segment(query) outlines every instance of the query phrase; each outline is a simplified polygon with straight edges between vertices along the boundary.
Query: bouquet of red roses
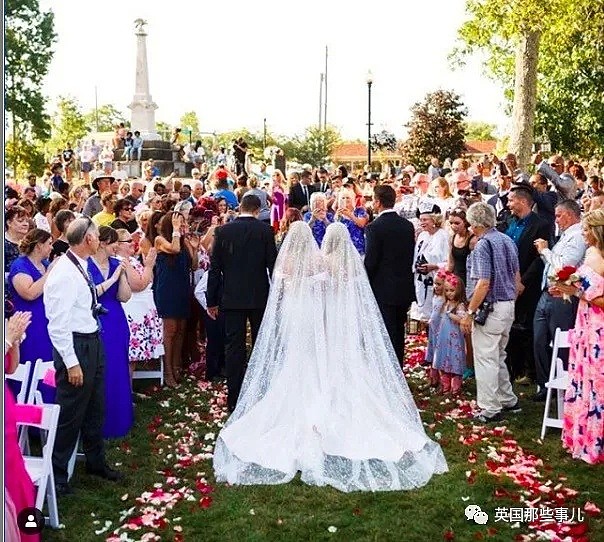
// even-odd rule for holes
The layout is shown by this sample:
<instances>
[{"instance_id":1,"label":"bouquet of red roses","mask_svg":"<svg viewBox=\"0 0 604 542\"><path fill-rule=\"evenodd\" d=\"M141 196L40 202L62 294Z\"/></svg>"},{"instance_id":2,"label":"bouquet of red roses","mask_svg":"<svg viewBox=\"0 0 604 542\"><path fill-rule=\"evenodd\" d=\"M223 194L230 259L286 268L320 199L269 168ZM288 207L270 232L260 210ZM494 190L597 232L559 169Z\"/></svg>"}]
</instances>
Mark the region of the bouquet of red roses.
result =
<instances>
[{"instance_id":1,"label":"bouquet of red roses","mask_svg":"<svg viewBox=\"0 0 604 542\"><path fill-rule=\"evenodd\" d=\"M580 277L577 273L577 268L574 266L565 266L561 268L556 270L555 270L554 274L550 275L549 279L555 282L564 284L569 286L576 282L580 281ZM563 299L566 301L570 301L570 296L567 294L563 294Z\"/></svg>"}]
</instances>

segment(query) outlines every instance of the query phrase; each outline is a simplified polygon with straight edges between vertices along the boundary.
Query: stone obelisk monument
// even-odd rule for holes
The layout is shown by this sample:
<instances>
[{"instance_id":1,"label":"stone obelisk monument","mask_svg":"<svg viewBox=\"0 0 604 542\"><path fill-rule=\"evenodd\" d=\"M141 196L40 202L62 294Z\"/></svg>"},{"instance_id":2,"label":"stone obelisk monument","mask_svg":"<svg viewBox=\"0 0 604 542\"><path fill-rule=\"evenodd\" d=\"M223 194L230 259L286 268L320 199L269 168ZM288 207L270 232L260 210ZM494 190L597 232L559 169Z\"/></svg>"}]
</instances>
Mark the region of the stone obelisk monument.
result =
<instances>
[{"instance_id":1,"label":"stone obelisk monument","mask_svg":"<svg viewBox=\"0 0 604 542\"><path fill-rule=\"evenodd\" d=\"M131 111L131 131L139 130L144 140L159 140L162 138L156 133L155 116L155 110L159 107L153 101L149 89L149 76L147 58L146 38L147 34L144 27L147 23L142 19L138 18L135 23L137 42L136 74L135 77L135 93L132 102L128 107Z\"/></svg>"}]
</instances>

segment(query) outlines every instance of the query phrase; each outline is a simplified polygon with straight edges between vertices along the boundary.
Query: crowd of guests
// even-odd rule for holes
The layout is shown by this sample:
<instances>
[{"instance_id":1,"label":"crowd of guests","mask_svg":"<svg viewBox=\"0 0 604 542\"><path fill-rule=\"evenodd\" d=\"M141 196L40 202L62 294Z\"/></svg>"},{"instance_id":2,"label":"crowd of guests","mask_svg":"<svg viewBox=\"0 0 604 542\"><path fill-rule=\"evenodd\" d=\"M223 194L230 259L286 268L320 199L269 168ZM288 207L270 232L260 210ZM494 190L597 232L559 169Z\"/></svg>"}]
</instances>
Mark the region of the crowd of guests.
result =
<instances>
[{"instance_id":1,"label":"crowd of guests","mask_svg":"<svg viewBox=\"0 0 604 542\"><path fill-rule=\"evenodd\" d=\"M131 381L134 368L155 364L163 357L165 386L174 387L181 381L185 367L201 360L202 343L206 342L205 378L214 379L224 376L224 323L219 316L208 317L205 295L214 236L218 227L237 218L240 204L250 194L260 203L257 219L271 225L279 247L293 222L307 221L317 244L321 246L328 224L342 222L361 259L365 253L365 228L374 217L373 191L377 185L390 185L397 195L393 210L413 223L416 233L414 259L415 299L408 317L430 330L426 361L430 368L430 383L438 393L458 395L463 388L463 378L475 373L480 422L490 423L520 409L512 384L526 378L538 385L534 400L543 400L551 362L550 343L556 328L575 331L567 366L570 374L562 442L574 455L592 463L604 460L602 414L604 410L604 378L597 362L601 362L604 321L604 195L599 174L587 176L583 166L554 155L546 161L539 153L533 157L535 172L531 175L519 169L514 155L485 157L476 163L460 158L443 167L434 159L428 173L416 172L413 165L385 175L349 173L344 166L308 168L297 171L235 171L220 160L214 168L194 168L191 179L162 178L152 168L140 179L128 179L107 168L79 184L70 180L67 163L53 164L50 182L40 184L33 174L23 186L7 186L5 204L5 303L8 313L29 313L28 332L19 342L20 360L53 359L53 349L61 353L56 322L64 298L51 295L68 277L46 284L49 277L61 273L77 242L95 245L77 261L90 281L95 314L105 355L103 439L127 436L135 420ZM576 267L580 280L569 285L556 279L555 272L566 266ZM53 402L55 389L40 385L45 402ZM66 476L59 468L57 485L68 492ZM112 480L112 470L100 469Z\"/></svg>"}]
</instances>

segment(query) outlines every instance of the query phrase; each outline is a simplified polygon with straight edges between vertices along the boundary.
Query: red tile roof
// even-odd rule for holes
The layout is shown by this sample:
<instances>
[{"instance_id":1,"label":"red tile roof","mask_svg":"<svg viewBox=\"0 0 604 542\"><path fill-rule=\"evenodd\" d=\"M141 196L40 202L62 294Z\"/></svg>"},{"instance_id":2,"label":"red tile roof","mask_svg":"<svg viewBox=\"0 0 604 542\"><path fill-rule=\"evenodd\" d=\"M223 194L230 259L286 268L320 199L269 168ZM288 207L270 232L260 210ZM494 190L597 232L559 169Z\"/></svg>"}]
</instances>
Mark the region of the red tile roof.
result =
<instances>
[{"instance_id":1,"label":"red tile roof","mask_svg":"<svg viewBox=\"0 0 604 542\"><path fill-rule=\"evenodd\" d=\"M465 149L468 154L489 154L494 152L497 144L497 140L487 140L483 141L475 140L470 141L465 141Z\"/></svg>"}]
</instances>

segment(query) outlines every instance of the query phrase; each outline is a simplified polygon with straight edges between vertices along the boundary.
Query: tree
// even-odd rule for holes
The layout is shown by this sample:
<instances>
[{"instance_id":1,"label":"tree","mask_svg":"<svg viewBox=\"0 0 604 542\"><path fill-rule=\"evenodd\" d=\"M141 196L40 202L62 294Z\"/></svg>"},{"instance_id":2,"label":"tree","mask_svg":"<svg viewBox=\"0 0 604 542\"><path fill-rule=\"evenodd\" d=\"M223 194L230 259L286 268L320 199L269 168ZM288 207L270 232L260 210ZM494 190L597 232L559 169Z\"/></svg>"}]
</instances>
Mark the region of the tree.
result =
<instances>
[{"instance_id":1,"label":"tree","mask_svg":"<svg viewBox=\"0 0 604 542\"><path fill-rule=\"evenodd\" d=\"M26 139L16 139L16 145L14 139L11 137L6 141L5 152L6 163L13 165L14 171L33 173L37 175L42 175L45 167L46 163L42 146L39 142L32 142ZM17 178L16 172L14 177Z\"/></svg>"},{"instance_id":2,"label":"tree","mask_svg":"<svg viewBox=\"0 0 604 542\"><path fill-rule=\"evenodd\" d=\"M89 129L100 132L113 132L116 125L122 122L126 122L124 113L120 111L114 106L110 104L106 104L94 109L93 109L84 115L86 124Z\"/></svg>"},{"instance_id":3,"label":"tree","mask_svg":"<svg viewBox=\"0 0 604 542\"><path fill-rule=\"evenodd\" d=\"M604 69L604 1L598 0L466 0L466 10L471 17L459 29L461 45L452 55L458 61L468 54L478 51L485 52L487 73L503 84L506 97L512 105L513 122L509 150L518 154L520 164L526 164L536 133L545 132L555 149L568 152L604 150Z\"/></svg>"},{"instance_id":4,"label":"tree","mask_svg":"<svg viewBox=\"0 0 604 542\"><path fill-rule=\"evenodd\" d=\"M173 129L171 125L169 123L162 121L157 121L156 124L156 130L159 135L165 140L169 140Z\"/></svg>"},{"instance_id":5,"label":"tree","mask_svg":"<svg viewBox=\"0 0 604 542\"><path fill-rule=\"evenodd\" d=\"M371 142L371 150L375 152L380 152L389 151L393 152L397 150L398 144L395 135L386 131L385 129L380 132L372 135Z\"/></svg>"},{"instance_id":6,"label":"tree","mask_svg":"<svg viewBox=\"0 0 604 542\"><path fill-rule=\"evenodd\" d=\"M293 159L303 164L307 163L316 166L325 164L329 161L335 147L341 143L342 139L339 131L333 126L329 125L324 129L316 125L306 128L303 135L294 137L290 152L292 152L293 156L285 155L289 159Z\"/></svg>"},{"instance_id":7,"label":"tree","mask_svg":"<svg viewBox=\"0 0 604 542\"><path fill-rule=\"evenodd\" d=\"M403 144L401 149L404 160L413 164L420 169L427 169L432 155L442 161L447 158L455 158L462 154L464 150L465 126L464 121L467 115L467 110L461 100L460 96L451 91L439 90L427 94L423 102L414 104L411 109L412 117L410 121L406 126L409 130L409 137Z\"/></svg>"},{"instance_id":8,"label":"tree","mask_svg":"<svg viewBox=\"0 0 604 542\"><path fill-rule=\"evenodd\" d=\"M88 129L86 120L80 109L75 99L71 97L60 97L57 106L57 110L52 120L52 135L47 147L52 153L59 149L63 149L69 143L74 144L88 133Z\"/></svg>"},{"instance_id":9,"label":"tree","mask_svg":"<svg viewBox=\"0 0 604 542\"><path fill-rule=\"evenodd\" d=\"M15 132L26 133L42 138L47 137L49 132L49 119L45 111L45 99L41 91L43 78L47 75L53 54L52 45L57 37L54 31L54 16L51 10L41 11L38 0L5 0L5 75L6 79L5 110L11 114Z\"/></svg>"},{"instance_id":10,"label":"tree","mask_svg":"<svg viewBox=\"0 0 604 542\"><path fill-rule=\"evenodd\" d=\"M195 141L202 138L201 137L199 125L199 121L197 115L194 111L190 111L183 114L180 119L180 127L185 135L189 137L187 130L191 129L191 134L190 136L193 141Z\"/></svg>"},{"instance_id":11,"label":"tree","mask_svg":"<svg viewBox=\"0 0 604 542\"><path fill-rule=\"evenodd\" d=\"M465 124L466 140L485 141L495 140L496 136L494 134L496 127L496 125L480 121L467 121Z\"/></svg>"}]
</instances>

